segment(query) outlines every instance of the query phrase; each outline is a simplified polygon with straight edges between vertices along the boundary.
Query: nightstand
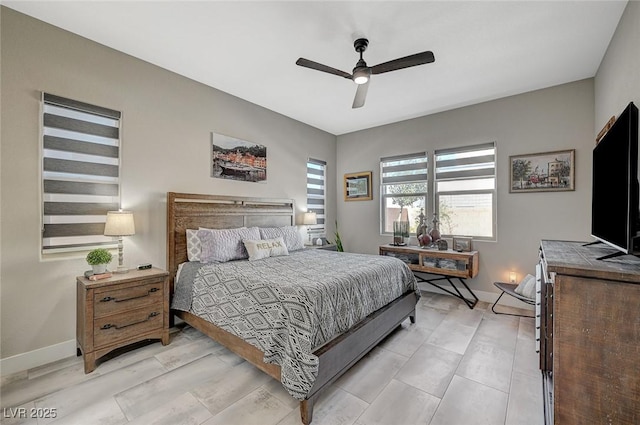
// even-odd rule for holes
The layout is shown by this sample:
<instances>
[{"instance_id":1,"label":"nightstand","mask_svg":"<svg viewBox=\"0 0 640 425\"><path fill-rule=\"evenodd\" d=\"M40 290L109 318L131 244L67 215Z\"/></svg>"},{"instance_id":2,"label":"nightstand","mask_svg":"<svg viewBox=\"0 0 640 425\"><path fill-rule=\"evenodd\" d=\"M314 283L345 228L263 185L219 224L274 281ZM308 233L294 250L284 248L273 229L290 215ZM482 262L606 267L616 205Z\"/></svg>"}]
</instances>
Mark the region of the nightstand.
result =
<instances>
[{"instance_id":1,"label":"nightstand","mask_svg":"<svg viewBox=\"0 0 640 425\"><path fill-rule=\"evenodd\" d=\"M96 360L116 349L145 339L160 339L163 345L169 344L169 295L168 272L157 268L145 270L132 270L123 274L115 274L107 279L92 281L82 276L77 276L77 324L76 328L78 355L83 354L85 373L91 373L96 367Z\"/></svg>"}]
</instances>

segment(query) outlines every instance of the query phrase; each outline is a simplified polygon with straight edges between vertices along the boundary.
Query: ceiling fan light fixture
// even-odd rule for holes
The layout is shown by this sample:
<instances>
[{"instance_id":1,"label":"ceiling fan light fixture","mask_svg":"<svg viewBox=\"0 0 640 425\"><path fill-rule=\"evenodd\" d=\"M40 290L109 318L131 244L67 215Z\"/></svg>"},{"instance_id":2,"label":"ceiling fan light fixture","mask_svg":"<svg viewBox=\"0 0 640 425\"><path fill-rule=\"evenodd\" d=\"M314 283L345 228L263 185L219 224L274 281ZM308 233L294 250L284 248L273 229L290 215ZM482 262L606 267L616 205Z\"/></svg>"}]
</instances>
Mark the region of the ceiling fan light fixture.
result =
<instances>
[{"instance_id":1,"label":"ceiling fan light fixture","mask_svg":"<svg viewBox=\"0 0 640 425\"><path fill-rule=\"evenodd\" d=\"M369 68L362 68L354 70L353 77L353 81L357 84L359 85L367 83L369 80L371 72Z\"/></svg>"},{"instance_id":2,"label":"ceiling fan light fixture","mask_svg":"<svg viewBox=\"0 0 640 425\"><path fill-rule=\"evenodd\" d=\"M346 79L350 79L358 85L352 108L359 108L364 105L370 78L372 74L376 75L424 64L434 62L435 58L431 51L427 51L388 61L369 68L363 58L363 53L367 48L368 44L368 40L364 38L360 38L354 41L354 48L359 54L360 58L353 69L352 74L315 62L300 57L296 62L297 65L338 76Z\"/></svg>"}]
</instances>

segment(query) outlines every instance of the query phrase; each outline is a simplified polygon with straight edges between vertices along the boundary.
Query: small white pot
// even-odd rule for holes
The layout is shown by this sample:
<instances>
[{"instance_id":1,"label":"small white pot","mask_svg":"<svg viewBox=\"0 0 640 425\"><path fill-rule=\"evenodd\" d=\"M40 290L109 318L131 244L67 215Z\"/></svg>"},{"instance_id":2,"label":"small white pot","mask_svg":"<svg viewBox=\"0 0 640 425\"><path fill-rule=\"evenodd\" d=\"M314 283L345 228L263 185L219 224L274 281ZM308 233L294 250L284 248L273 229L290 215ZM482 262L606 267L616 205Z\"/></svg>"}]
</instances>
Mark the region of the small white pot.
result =
<instances>
[{"instance_id":1,"label":"small white pot","mask_svg":"<svg viewBox=\"0 0 640 425\"><path fill-rule=\"evenodd\" d=\"M92 265L92 269L94 274L101 274L106 272L106 264L99 264L97 265Z\"/></svg>"}]
</instances>

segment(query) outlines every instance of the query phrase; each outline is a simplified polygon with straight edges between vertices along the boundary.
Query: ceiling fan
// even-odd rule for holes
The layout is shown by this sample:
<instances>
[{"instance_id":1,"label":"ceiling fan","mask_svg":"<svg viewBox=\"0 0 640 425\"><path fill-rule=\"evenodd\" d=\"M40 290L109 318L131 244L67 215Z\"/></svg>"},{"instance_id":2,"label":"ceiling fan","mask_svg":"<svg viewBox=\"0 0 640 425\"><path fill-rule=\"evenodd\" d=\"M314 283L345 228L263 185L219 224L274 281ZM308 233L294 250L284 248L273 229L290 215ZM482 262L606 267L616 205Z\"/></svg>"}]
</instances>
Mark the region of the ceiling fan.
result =
<instances>
[{"instance_id":1,"label":"ceiling fan","mask_svg":"<svg viewBox=\"0 0 640 425\"><path fill-rule=\"evenodd\" d=\"M343 77L354 81L358 86L352 108L358 108L364 105L371 74L380 74L401 69L434 62L435 58L431 51L427 51L400 58L369 67L367 65L363 58L363 53L367 48L369 41L365 38L360 38L354 41L354 49L361 55L355 67L352 74L303 58L299 58L296 62L297 65L324 72Z\"/></svg>"}]
</instances>

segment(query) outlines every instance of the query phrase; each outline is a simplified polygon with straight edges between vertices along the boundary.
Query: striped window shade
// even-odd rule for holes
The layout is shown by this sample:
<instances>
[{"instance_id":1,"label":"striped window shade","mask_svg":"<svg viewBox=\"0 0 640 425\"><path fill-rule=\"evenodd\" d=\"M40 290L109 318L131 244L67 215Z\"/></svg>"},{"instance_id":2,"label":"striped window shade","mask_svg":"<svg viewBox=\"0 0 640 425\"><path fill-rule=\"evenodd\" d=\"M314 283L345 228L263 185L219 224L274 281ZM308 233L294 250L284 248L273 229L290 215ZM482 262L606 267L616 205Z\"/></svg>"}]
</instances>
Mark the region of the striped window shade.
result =
<instances>
[{"instance_id":1,"label":"striped window shade","mask_svg":"<svg viewBox=\"0 0 640 425\"><path fill-rule=\"evenodd\" d=\"M426 182L428 178L427 159L426 152L418 152L420 153L381 158L381 184L385 185L411 183L419 183Z\"/></svg>"},{"instance_id":2,"label":"striped window shade","mask_svg":"<svg viewBox=\"0 0 640 425\"><path fill-rule=\"evenodd\" d=\"M458 235L471 236L475 239L484 240L496 240L497 219L496 162L496 146L495 142L477 145L435 150L435 207L441 221L440 231L444 235Z\"/></svg>"},{"instance_id":3,"label":"striped window shade","mask_svg":"<svg viewBox=\"0 0 640 425\"><path fill-rule=\"evenodd\" d=\"M474 179L491 177L495 177L495 142L485 144L456 148L436 150L435 153L436 177L436 181L459 179Z\"/></svg>"},{"instance_id":4,"label":"striped window shade","mask_svg":"<svg viewBox=\"0 0 640 425\"><path fill-rule=\"evenodd\" d=\"M325 235L325 178L326 162L319 160L309 158L307 162L307 212L316 212L317 224L309 226L309 231L312 236L319 237Z\"/></svg>"},{"instance_id":5,"label":"striped window shade","mask_svg":"<svg viewBox=\"0 0 640 425\"><path fill-rule=\"evenodd\" d=\"M120 112L49 94L42 93L42 182L43 218L42 245L43 253L86 249L103 245L116 245L114 239L103 235L107 211L118 210L120 202Z\"/></svg>"}]
</instances>

